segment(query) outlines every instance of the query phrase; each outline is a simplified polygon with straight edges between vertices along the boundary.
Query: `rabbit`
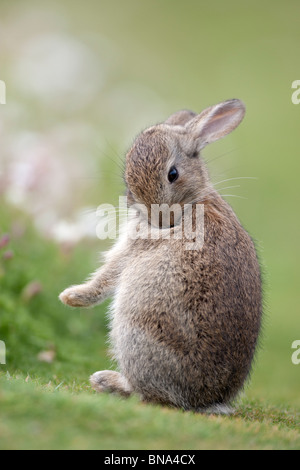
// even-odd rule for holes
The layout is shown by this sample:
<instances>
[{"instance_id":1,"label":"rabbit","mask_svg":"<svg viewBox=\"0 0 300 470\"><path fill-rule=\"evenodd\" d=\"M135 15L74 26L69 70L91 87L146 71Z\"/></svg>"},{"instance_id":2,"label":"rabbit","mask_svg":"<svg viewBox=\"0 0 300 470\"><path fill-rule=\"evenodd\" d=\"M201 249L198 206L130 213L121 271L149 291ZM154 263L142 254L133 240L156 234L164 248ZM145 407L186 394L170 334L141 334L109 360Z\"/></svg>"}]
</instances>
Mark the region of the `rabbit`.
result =
<instances>
[{"instance_id":1,"label":"rabbit","mask_svg":"<svg viewBox=\"0 0 300 470\"><path fill-rule=\"evenodd\" d=\"M242 101L233 98L208 108L199 114L186 110L176 112L164 122L144 130L137 138L126 156L125 179L129 207L142 206L129 219L118 240L105 256L105 263L85 284L68 288L60 296L61 302L72 307L87 307L99 304L109 296L113 297L110 314L110 343L119 371L98 371L89 378L95 391L116 393L126 397L136 393L143 401L197 412L231 413L233 400L243 388L250 372L260 332L262 313L261 271L253 241L241 225L230 205L219 195L210 181L208 171L200 152L207 145L227 135L237 127L244 117L245 107ZM182 210L183 225L189 217L194 225L195 210L200 204L204 209L204 243L196 249L187 249L187 237L175 237L178 219L163 224L161 218L153 221L149 215L153 204L184 207L189 206L193 208L186 218ZM168 236L161 237L145 235L148 228ZM137 237L131 236L138 226L143 236Z\"/></svg>"}]
</instances>

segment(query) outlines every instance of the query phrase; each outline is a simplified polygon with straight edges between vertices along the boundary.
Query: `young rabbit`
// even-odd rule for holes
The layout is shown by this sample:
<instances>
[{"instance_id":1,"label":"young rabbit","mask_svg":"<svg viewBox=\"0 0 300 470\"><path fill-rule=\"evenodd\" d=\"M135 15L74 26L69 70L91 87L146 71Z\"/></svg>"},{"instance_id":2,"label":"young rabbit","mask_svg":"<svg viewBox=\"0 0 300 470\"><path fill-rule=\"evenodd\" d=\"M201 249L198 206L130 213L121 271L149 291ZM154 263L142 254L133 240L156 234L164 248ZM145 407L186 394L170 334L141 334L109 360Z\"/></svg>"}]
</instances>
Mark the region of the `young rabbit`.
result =
<instances>
[{"instance_id":1,"label":"young rabbit","mask_svg":"<svg viewBox=\"0 0 300 470\"><path fill-rule=\"evenodd\" d=\"M243 228L230 206L224 201L211 184L205 164L198 152L206 145L223 137L235 129L244 117L245 109L240 100L229 100L206 109L199 115L189 111L181 111L171 116L166 122L147 129L139 135L126 158L125 177L129 207L139 203L137 212L130 218L123 234L106 256L106 262L87 283L67 289L59 296L62 302L73 307L86 307L99 304L112 294L110 343L120 371L100 371L91 376L91 385L98 391L117 392L125 397L137 392L143 400L198 411L227 412L230 403L242 387L249 373L260 329L262 307L260 270L252 240ZM204 243L195 249L186 246L191 239L185 235L178 237L178 227L190 221L195 228L196 207L204 206ZM174 215L166 226L160 219L150 217L152 204L168 206L175 204L182 209L181 219ZM185 206L193 209L186 215L183 210ZM141 237L131 236L138 229Z\"/></svg>"}]
</instances>

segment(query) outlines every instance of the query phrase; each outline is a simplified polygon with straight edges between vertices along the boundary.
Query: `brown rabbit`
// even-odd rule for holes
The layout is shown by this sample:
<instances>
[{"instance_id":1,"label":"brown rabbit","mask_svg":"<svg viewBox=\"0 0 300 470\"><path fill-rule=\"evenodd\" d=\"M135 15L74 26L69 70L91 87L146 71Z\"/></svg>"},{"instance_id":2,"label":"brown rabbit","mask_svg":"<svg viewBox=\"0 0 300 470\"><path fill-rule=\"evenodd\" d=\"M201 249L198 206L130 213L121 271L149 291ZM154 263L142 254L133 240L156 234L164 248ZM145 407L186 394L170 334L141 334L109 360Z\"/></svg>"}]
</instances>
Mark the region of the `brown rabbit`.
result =
<instances>
[{"instance_id":1,"label":"brown rabbit","mask_svg":"<svg viewBox=\"0 0 300 470\"><path fill-rule=\"evenodd\" d=\"M231 208L221 197L210 182L204 162L199 153L204 146L223 137L236 128L243 118L246 109L240 100L229 100L204 110L200 115L187 111L181 111L171 116L166 122L147 129L139 135L126 158L125 177L129 207L139 204L137 212L130 219L118 241L108 253L103 267L85 284L67 289L60 296L61 302L74 307L86 307L100 303L113 294L110 340L112 349L120 371L97 371L90 379L93 387L98 391L117 392L125 396L137 393L146 401L170 405L188 410L227 413L229 404L243 386L250 370L260 329L262 307L260 270L252 240L242 226ZM189 235L176 236L189 221L195 227L196 210L201 204L204 208L203 243L195 248L187 247L187 241L192 242ZM151 209L155 204L165 208L175 204L182 209L181 214L171 217L167 225L160 217L150 217ZM186 216L185 207L193 208ZM138 228L140 236L134 237Z\"/></svg>"}]
</instances>

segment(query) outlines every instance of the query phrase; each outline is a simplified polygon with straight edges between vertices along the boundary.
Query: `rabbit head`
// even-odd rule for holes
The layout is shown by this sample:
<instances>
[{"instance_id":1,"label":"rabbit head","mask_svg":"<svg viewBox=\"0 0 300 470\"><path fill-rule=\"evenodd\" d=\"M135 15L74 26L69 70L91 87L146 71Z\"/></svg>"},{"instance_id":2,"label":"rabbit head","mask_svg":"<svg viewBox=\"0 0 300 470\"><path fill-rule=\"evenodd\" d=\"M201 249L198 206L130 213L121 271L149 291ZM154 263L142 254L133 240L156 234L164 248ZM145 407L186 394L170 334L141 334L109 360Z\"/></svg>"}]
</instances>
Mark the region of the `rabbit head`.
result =
<instances>
[{"instance_id":1,"label":"rabbit head","mask_svg":"<svg viewBox=\"0 0 300 470\"><path fill-rule=\"evenodd\" d=\"M236 128L243 118L245 113L245 106L240 100L232 99L206 109L200 114L183 110L172 115L163 123L145 130L138 136L126 158L125 180L127 187L127 193L129 205L139 204L147 209L147 214L149 219L152 204L171 206L175 204L182 207L186 204L191 204L203 201L211 186L204 162L200 156L200 152L207 144L215 141L225 136Z\"/></svg>"}]
</instances>

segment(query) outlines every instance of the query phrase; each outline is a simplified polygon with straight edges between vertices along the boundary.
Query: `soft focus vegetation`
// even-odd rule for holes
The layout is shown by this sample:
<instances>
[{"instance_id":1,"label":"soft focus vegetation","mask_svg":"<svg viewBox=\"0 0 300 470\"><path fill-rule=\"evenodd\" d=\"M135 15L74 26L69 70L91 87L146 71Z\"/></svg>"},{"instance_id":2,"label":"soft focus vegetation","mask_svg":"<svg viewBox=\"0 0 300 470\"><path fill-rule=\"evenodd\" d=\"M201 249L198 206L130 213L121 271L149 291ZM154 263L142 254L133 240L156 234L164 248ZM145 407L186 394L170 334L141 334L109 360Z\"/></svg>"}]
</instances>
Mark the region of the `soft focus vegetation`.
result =
<instances>
[{"instance_id":1,"label":"soft focus vegetation","mask_svg":"<svg viewBox=\"0 0 300 470\"><path fill-rule=\"evenodd\" d=\"M291 103L292 82L300 78L297 58L300 35L298 2L221 2L165 0L148 3L135 0L36 2L31 0L22 3L2 1L0 7L0 77L7 85L7 104L0 106L0 338L6 345L6 365L0 365L0 448L100 448L104 449L299 448L300 366L291 362L293 340L300 339L299 306L299 152L299 125L300 107ZM124 189L121 170L123 157L134 137L142 128L164 119L175 110L189 108L199 112L207 106L232 97L243 99L247 107L246 117L239 130L203 152L214 182L233 207L256 242L264 273L265 313L263 332L252 376L231 417L208 417L140 404L135 398L126 401L113 397L95 395L88 386L90 373L113 366L107 354L107 303L92 310L71 310L59 304L58 293L68 285L80 282L98 265L98 253L109 246L95 238L95 210L100 203L116 204Z\"/></svg>"}]
</instances>

